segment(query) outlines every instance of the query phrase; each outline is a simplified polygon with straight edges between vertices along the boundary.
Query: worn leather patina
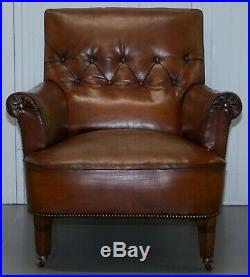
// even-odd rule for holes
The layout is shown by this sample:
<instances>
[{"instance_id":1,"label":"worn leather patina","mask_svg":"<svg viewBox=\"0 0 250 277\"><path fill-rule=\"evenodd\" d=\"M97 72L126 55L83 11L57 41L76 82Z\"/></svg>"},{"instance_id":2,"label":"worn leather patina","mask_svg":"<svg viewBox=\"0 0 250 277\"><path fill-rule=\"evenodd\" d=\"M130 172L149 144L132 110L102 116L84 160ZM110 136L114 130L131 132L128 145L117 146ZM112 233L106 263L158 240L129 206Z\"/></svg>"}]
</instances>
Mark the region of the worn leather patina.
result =
<instances>
[{"instance_id":1,"label":"worn leather patina","mask_svg":"<svg viewBox=\"0 0 250 277\"><path fill-rule=\"evenodd\" d=\"M231 121L239 115L242 107L239 97L231 92L217 92L204 85L203 16L200 10L170 9L121 9L115 8L97 9L73 9L47 10L45 14L44 82L30 91L13 93L7 100L7 109L10 115L16 118L21 128L26 176L29 211L34 214L37 246L37 252L40 257L39 264L43 265L44 259L50 252L51 217L58 216L170 217L198 219L200 251L207 269L211 269L211 258L213 254L214 236L215 217L218 213L223 193L227 139Z\"/></svg>"}]
</instances>

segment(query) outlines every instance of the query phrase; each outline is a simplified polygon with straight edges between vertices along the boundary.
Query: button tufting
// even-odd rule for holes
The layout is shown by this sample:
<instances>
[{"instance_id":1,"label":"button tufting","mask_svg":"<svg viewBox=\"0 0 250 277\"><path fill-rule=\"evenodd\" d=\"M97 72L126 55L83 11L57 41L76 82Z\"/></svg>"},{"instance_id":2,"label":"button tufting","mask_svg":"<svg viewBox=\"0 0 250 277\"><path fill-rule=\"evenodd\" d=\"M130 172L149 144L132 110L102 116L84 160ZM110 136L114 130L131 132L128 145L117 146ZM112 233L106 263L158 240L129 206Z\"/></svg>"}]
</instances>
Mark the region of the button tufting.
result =
<instances>
[{"instance_id":1,"label":"button tufting","mask_svg":"<svg viewBox=\"0 0 250 277\"><path fill-rule=\"evenodd\" d=\"M121 62L124 63L126 62L126 58L124 56L121 58Z\"/></svg>"},{"instance_id":2,"label":"button tufting","mask_svg":"<svg viewBox=\"0 0 250 277\"><path fill-rule=\"evenodd\" d=\"M134 68L131 68L129 63L126 65L128 70L132 73L137 80L139 86L147 86L147 78L150 73L152 77L154 73L152 70L156 63L161 65L161 70L166 72L166 73L170 79L170 84L173 86L177 86L180 82L179 77L180 73L176 72L172 72L168 70L167 65L167 59L166 62L163 56L151 55L151 64L147 65L149 66L147 72L143 73L142 72L138 73L138 74L134 72ZM82 82L84 82L85 78L84 74L77 79L77 73L75 73L73 69L70 68L70 62L68 65L67 61L70 61L71 57L67 56L65 52L61 54L57 54L57 59L55 62L61 61L65 65L65 69L69 71L72 76L71 82L76 85L81 85ZM90 64L93 64L104 78L105 82L105 85L109 86L113 84L112 78L109 81L105 71L98 67L98 63L96 62L96 58L94 53L89 54L85 54L84 57L85 62L87 61L87 65L85 64L82 72L86 70ZM121 63L123 64L127 62L130 58L126 53L122 52L117 57L116 62L118 62L117 66L114 69L115 74L119 74ZM181 59L179 55L179 62L181 61L186 63L191 60L195 60L191 53L187 53L181 57ZM227 103L224 104L224 109L228 109ZM100 58L100 62L102 61ZM99 58L98 61L99 63ZM119 62L120 59L120 64Z\"/></svg>"},{"instance_id":3,"label":"button tufting","mask_svg":"<svg viewBox=\"0 0 250 277\"><path fill-rule=\"evenodd\" d=\"M172 78L172 81L171 82L173 86L176 86L178 82L177 78Z\"/></svg>"},{"instance_id":4,"label":"button tufting","mask_svg":"<svg viewBox=\"0 0 250 277\"><path fill-rule=\"evenodd\" d=\"M183 57L184 62L187 63L190 59L190 54L189 53L187 54Z\"/></svg>"},{"instance_id":5,"label":"button tufting","mask_svg":"<svg viewBox=\"0 0 250 277\"><path fill-rule=\"evenodd\" d=\"M93 56L91 57L90 57L89 61L90 63L94 63L95 62L95 58Z\"/></svg>"},{"instance_id":6,"label":"button tufting","mask_svg":"<svg viewBox=\"0 0 250 277\"><path fill-rule=\"evenodd\" d=\"M76 79L75 80L75 84L80 85L81 80L78 78Z\"/></svg>"},{"instance_id":7,"label":"button tufting","mask_svg":"<svg viewBox=\"0 0 250 277\"><path fill-rule=\"evenodd\" d=\"M160 63L160 58L158 56L154 58L155 63Z\"/></svg>"}]
</instances>

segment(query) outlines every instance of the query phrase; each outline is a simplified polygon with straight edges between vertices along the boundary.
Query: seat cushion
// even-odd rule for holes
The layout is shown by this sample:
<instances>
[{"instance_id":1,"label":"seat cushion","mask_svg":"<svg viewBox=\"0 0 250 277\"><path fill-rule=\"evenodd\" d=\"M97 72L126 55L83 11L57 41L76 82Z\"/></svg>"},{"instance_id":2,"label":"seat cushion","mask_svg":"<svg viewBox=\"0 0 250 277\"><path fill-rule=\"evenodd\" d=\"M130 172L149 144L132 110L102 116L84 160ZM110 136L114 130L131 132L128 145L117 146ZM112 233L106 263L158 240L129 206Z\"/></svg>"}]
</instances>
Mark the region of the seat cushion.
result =
<instances>
[{"instance_id":1,"label":"seat cushion","mask_svg":"<svg viewBox=\"0 0 250 277\"><path fill-rule=\"evenodd\" d=\"M27 196L30 212L38 214L93 215L139 215L170 214L193 215L214 215L218 210L220 204L224 181L224 161L212 153L190 142L179 137L155 131L137 130L103 130L93 131L78 135L45 150L31 154L25 160L27 187Z\"/></svg>"},{"instance_id":2,"label":"seat cushion","mask_svg":"<svg viewBox=\"0 0 250 277\"><path fill-rule=\"evenodd\" d=\"M162 169L187 168L208 167L225 162L216 155L181 137L161 132L144 130L122 129L115 129L111 130L101 130L84 133L73 137L45 150L33 153L26 158L24 162L41 167L52 168L77 169Z\"/></svg>"}]
</instances>

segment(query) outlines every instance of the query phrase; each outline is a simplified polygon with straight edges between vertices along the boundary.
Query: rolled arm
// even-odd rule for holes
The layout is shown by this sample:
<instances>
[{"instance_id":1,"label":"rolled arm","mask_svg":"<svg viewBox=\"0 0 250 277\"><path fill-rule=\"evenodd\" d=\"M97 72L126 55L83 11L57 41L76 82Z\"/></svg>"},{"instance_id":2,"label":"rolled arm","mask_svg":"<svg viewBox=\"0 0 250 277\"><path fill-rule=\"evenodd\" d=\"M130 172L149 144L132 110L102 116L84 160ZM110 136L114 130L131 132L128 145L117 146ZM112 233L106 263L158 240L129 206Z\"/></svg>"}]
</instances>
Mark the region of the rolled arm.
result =
<instances>
[{"instance_id":1,"label":"rolled arm","mask_svg":"<svg viewBox=\"0 0 250 277\"><path fill-rule=\"evenodd\" d=\"M21 131L22 140L24 155L25 156L34 151L46 148L48 146L64 138L67 134L66 128L67 122L67 105L65 97L62 90L55 84L51 82L44 82L27 92L18 92L10 95L6 101L7 112L18 121Z\"/></svg>"},{"instance_id":2,"label":"rolled arm","mask_svg":"<svg viewBox=\"0 0 250 277\"><path fill-rule=\"evenodd\" d=\"M197 85L188 90L184 97L182 109L182 135L187 138L212 151L224 158L226 153L227 141L231 121L241 113L242 105L240 98L235 93L229 92L219 93L203 85Z\"/></svg>"}]
</instances>

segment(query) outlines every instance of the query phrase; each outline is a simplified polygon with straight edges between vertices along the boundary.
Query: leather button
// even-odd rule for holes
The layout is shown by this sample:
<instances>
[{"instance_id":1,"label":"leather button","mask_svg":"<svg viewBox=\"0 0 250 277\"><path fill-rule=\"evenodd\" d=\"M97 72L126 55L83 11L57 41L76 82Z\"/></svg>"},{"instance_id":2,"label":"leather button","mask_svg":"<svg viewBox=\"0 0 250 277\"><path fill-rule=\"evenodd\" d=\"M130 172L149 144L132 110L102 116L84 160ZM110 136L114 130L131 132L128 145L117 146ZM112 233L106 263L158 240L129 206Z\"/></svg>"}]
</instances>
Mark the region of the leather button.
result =
<instances>
[{"instance_id":1,"label":"leather button","mask_svg":"<svg viewBox=\"0 0 250 277\"><path fill-rule=\"evenodd\" d=\"M154 58L155 63L160 63L160 58L158 56Z\"/></svg>"},{"instance_id":2,"label":"leather button","mask_svg":"<svg viewBox=\"0 0 250 277\"><path fill-rule=\"evenodd\" d=\"M171 82L173 86L176 86L178 82L177 78L173 78Z\"/></svg>"},{"instance_id":3,"label":"leather button","mask_svg":"<svg viewBox=\"0 0 250 277\"><path fill-rule=\"evenodd\" d=\"M187 63L190 59L190 54L186 54L183 58L184 62Z\"/></svg>"},{"instance_id":4,"label":"leather button","mask_svg":"<svg viewBox=\"0 0 250 277\"><path fill-rule=\"evenodd\" d=\"M90 63L94 63L95 62L95 58L93 56L91 57L90 57L89 61Z\"/></svg>"},{"instance_id":5,"label":"leather button","mask_svg":"<svg viewBox=\"0 0 250 277\"><path fill-rule=\"evenodd\" d=\"M76 80L75 78L75 84L80 85L81 81L78 77Z\"/></svg>"}]
</instances>

